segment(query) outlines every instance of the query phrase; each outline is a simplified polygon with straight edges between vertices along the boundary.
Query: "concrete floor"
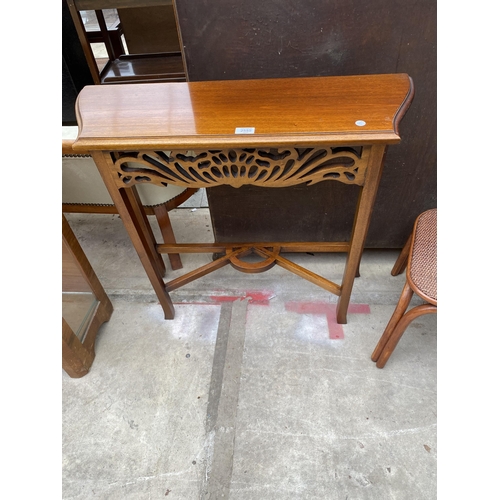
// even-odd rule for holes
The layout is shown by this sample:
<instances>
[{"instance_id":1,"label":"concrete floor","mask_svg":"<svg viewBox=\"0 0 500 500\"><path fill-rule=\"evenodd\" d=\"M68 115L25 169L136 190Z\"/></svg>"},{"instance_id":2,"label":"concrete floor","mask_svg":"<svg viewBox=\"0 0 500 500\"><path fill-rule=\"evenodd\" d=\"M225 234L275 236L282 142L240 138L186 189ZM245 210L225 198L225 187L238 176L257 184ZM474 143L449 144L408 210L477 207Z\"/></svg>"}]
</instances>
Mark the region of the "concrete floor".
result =
<instances>
[{"instance_id":1,"label":"concrete floor","mask_svg":"<svg viewBox=\"0 0 500 500\"><path fill-rule=\"evenodd\" d=\"M436 315L422 316L411 324L384 369L378 369L369 358L393 311L405 277L389 275L398 253L394 251L365 251L353 292L347 325L337 325L334 319L336 297L278 267L259 275L241 274L228 266L170 294L176 305L176 319L164 321L160 307L118 215L67 214L67 218L115 308L110 321L101 328L96 345L96 357L88 376L73 380L63 371L63 499L221 499L252 500L271 499L408 500L433 499L437 497L436 454ZM206 200L196 199L189 207L175 210L170 214L178 242L213 241ZM291 259L340 283L345 255L294 255ZM182 255L184 269L169 273L174 277L209 261L212 255ZM161 240L155 220L151 218L153 229Z\"/></svg>"}]
</instances>

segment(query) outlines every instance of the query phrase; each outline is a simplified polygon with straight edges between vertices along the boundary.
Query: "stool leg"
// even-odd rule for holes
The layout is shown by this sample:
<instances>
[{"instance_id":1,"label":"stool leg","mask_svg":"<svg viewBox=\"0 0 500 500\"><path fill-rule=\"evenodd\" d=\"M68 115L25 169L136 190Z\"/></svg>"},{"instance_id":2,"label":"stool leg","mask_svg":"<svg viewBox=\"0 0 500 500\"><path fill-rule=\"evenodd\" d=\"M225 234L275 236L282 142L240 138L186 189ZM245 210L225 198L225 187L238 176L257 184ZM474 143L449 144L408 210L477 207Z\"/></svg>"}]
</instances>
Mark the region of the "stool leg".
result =
<instances>
[{"instance_id":1,"label":"stool leg","mask_svg":"<svg viewBox=\"0 0 500 500\"><path fill-rule=\"evenodd\" d=\"M167 209L164 205L160 205L153 208L156 217L162 234L163 240L165 244L175 244L176 242L175 237L168 213ZM168 254L172 270L177 270L183 267L181 259L179 254Z\"/></svg>"},{"instance_id":2,"label":"stool leg","mask_svg":"<svg viewBox=\"0 0 500 500\"><path fill-rule=\"evenodd\" d=\"M437 313L437 307L430 304L422 304L424 305L417 306L406 313L397 324L385 345L382 352L378 358L376 365L379 368L383 368L397 345L397 344L408 326L414 319L424 314Z\"/></svg>"},{"instance_id":3,"label":"stool leg","mask_svg":"<svg viewBox=\"0 0 500 500\"><path fill-rule=\"evenodd\" d=\"M371 356L372 361L378 361L379 358L385 346L392 334L394 330L406 311L413 295L413 291L410 287L407 281L406 281L396 308L377 345Z\"/></svg>"}]
</instances>

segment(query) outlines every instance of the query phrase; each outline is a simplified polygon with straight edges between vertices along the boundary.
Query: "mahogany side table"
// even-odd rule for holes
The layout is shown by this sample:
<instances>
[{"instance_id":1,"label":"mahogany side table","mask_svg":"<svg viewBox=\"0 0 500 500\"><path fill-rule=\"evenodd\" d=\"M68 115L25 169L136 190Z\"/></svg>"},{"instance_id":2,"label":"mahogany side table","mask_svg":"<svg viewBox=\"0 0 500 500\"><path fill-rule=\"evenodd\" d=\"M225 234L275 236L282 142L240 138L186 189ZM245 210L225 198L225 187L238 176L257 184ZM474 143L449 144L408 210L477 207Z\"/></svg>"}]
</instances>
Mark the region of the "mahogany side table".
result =
<instances>
[{"instance_id":1,"label":"mahogany side table","mask_svg":"<svg viewBox=\"0 0 500 500\"><path fill-rule=\"evenodd\" d=\"M169 292L228 264L243 272L252 273L265 271L276 264L320 286L338 296L337 322L345 325L354 280L359 265L383 167L384 154L388 145L400 142L398 125L410 105L414 92L412 79L406 74L370 75L176 83L121 84L105 86L87 86L80 92L76 105L79 134L73 151L90 151L160 302L167 320L174 318L174 309ZM163 186L171 184L193 188L206 188L226 184L237 188L246 184L276 188L304 183L310 185L322 181L335 181L360 186L350 242L239 242L216 244L157 244L136 191L136 184L147 183ZM347 252L347 258L341 285L305 269L282 256L281 252ZM223 253L222 257L179 278L164 283L161 253ZM246 262L241 258L250 253L260 255L263 260L257 263Z\"/></svg>"}]
</instances>

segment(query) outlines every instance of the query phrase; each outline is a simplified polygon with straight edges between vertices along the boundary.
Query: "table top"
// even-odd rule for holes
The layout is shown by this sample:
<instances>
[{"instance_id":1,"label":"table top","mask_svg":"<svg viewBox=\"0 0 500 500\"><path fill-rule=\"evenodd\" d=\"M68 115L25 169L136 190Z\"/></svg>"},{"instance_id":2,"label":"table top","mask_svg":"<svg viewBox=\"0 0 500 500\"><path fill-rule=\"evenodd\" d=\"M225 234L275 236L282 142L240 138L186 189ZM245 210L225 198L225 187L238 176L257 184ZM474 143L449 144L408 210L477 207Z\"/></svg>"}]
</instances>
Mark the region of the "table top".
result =
<instances>
[{"instance_id":1,"label":"table top","mask_svg":"<svg viewBox=\"0 0 500 500\"><path fill-rule=\"evenodd\" d=\"M194 82L99 85L87 86L79 94L76 105L79 134L73 150L166 149L193 149L221 147L295 146L382 143L391 144L399 142L398 124L411 102L414 93L412 79L406 74L372 75Z\"/></svg>"}]
</instances>

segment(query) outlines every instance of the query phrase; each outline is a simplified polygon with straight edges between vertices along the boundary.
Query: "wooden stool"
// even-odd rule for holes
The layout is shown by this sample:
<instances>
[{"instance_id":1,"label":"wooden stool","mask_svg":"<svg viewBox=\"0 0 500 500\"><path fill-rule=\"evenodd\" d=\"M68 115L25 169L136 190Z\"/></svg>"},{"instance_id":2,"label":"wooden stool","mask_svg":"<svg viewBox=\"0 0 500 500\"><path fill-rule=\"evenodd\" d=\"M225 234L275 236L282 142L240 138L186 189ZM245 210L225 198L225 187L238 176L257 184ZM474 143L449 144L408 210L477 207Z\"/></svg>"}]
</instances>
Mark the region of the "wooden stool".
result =
<instances>
[{"instance_id":1,"label":"wooden stool","mask_svg":"<svg viewBox=\"0 0 500 500\"><path fill-rule=\"evenodd\" d=\"M431 209L421 214L415 221L413 232L402 251L390 274L394 276L400 274L407 266L406 281L400 299L392 316L371 357L378 368L383 368L409 324L416 318L424 314L437 313L437 209ZM414 292L428 303L415 307L406 312Z\"/></svg>"}]
</instances>

